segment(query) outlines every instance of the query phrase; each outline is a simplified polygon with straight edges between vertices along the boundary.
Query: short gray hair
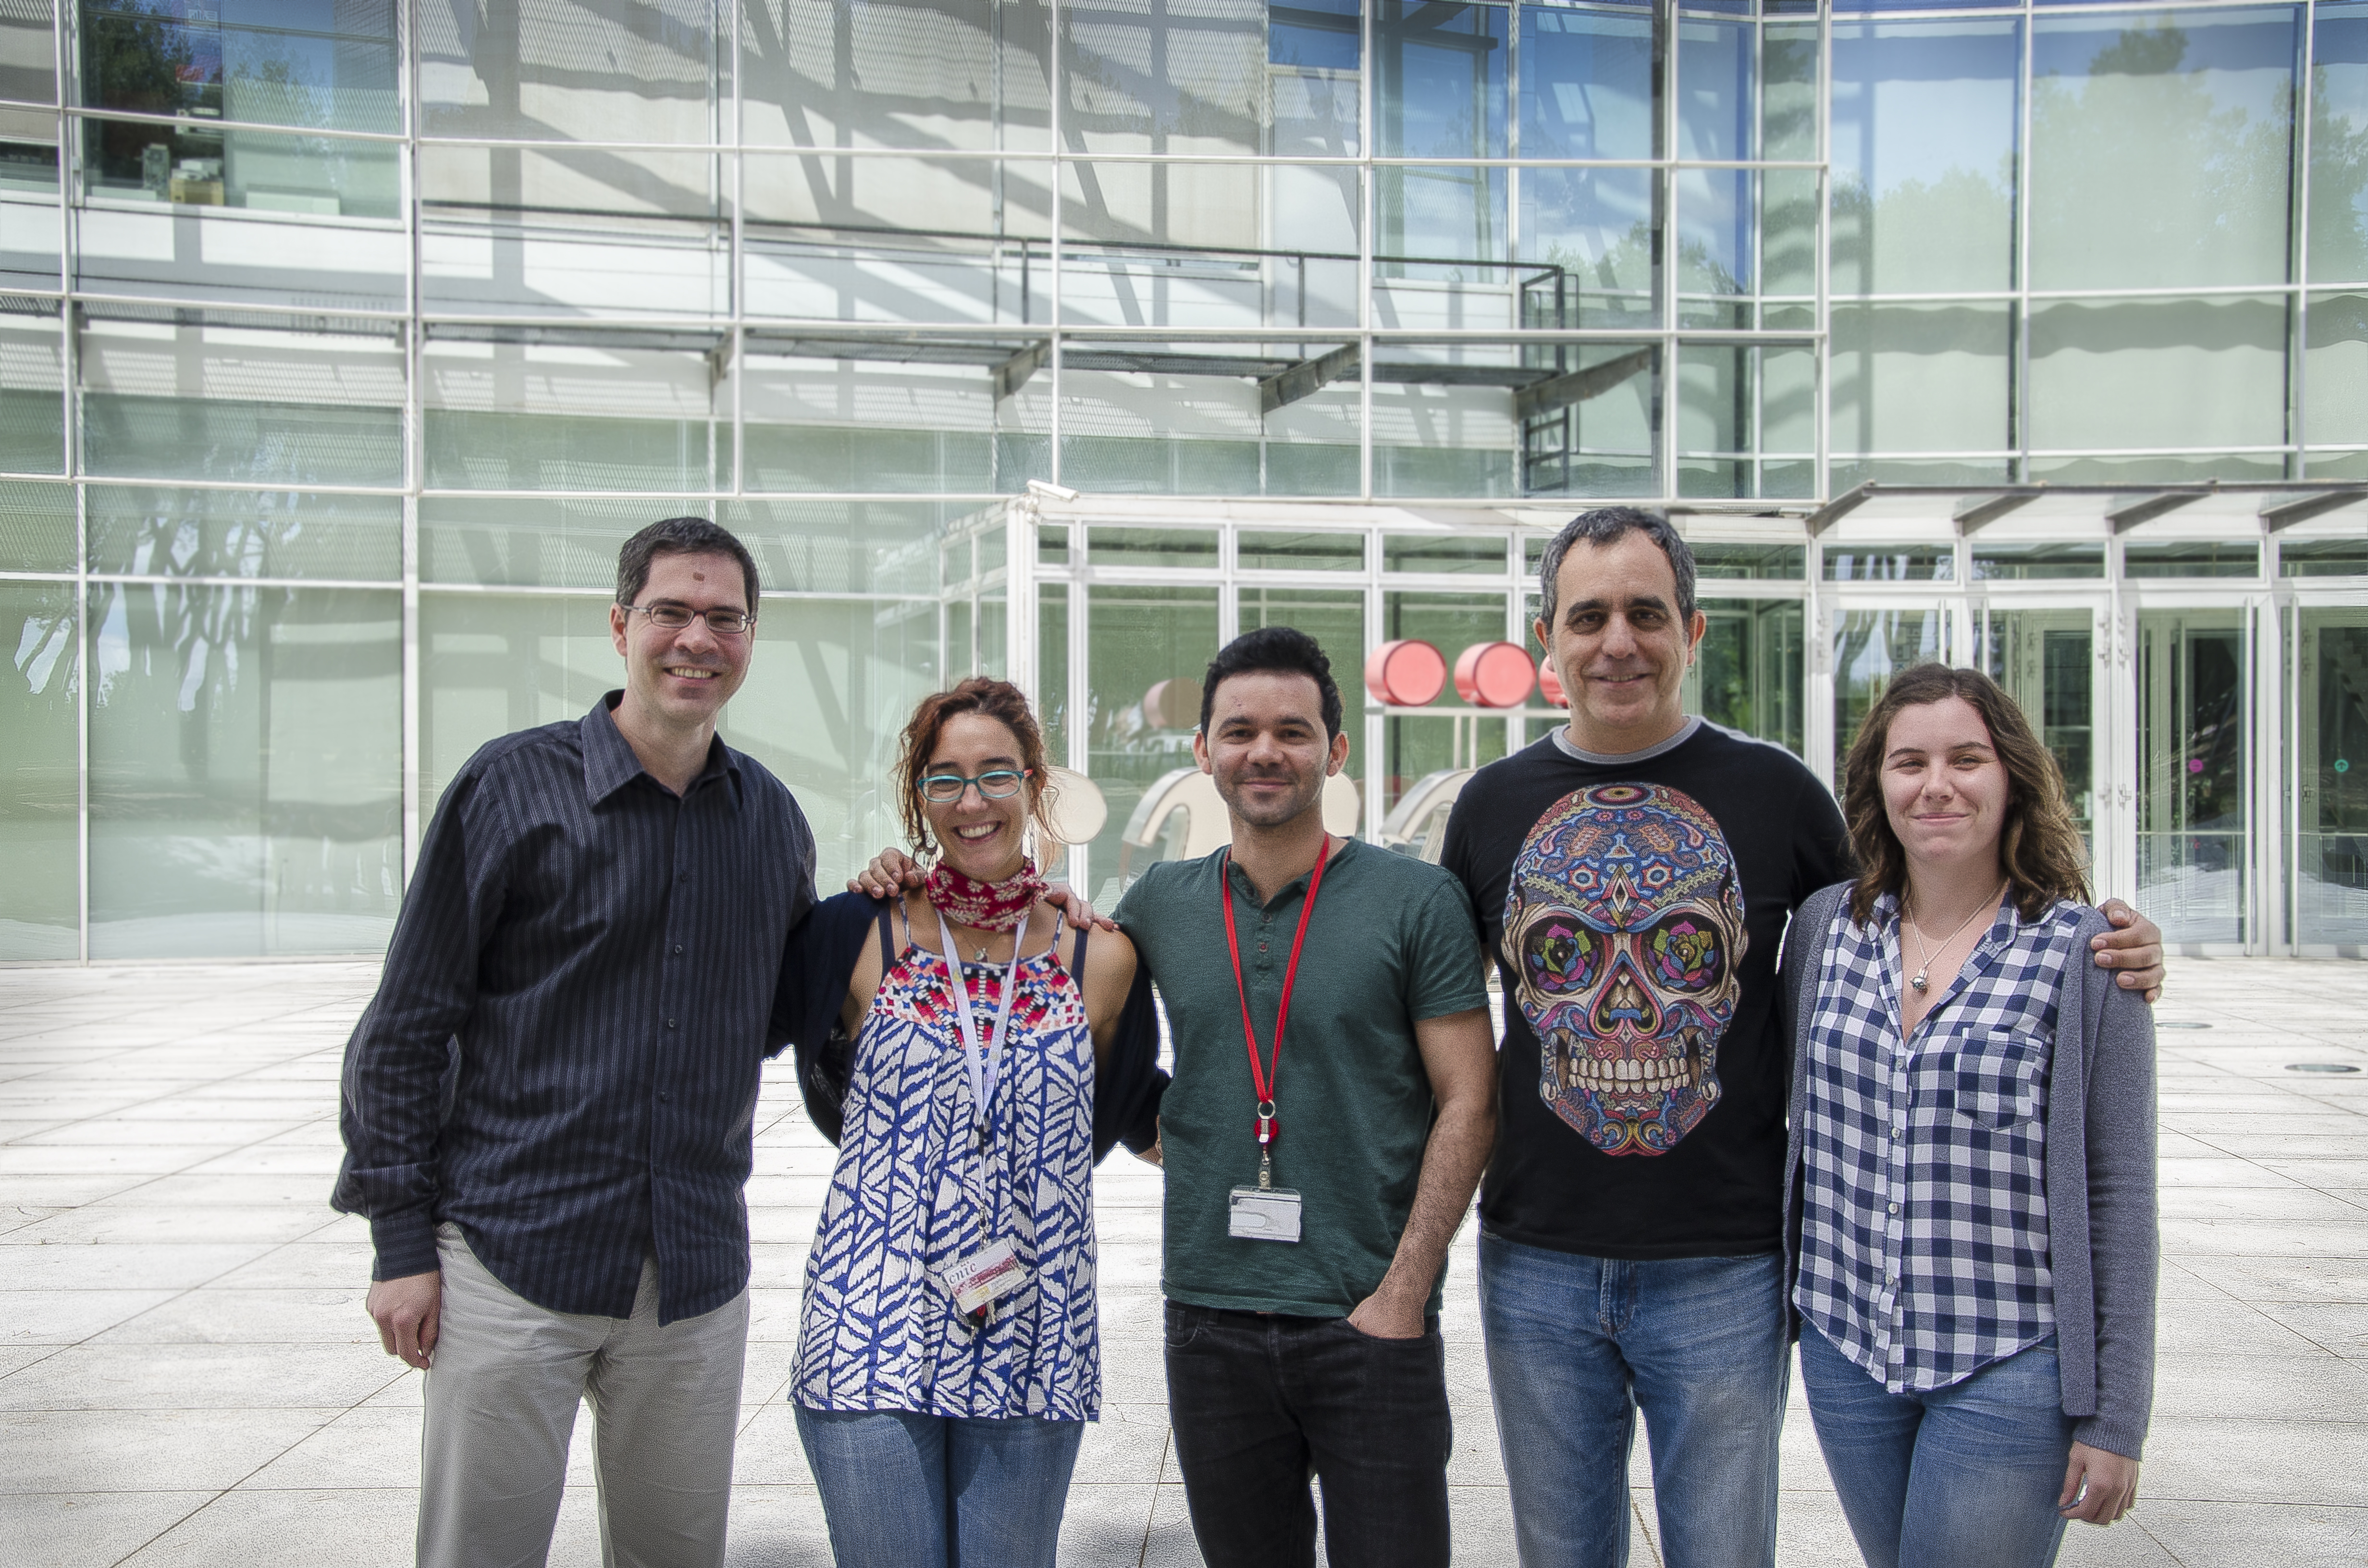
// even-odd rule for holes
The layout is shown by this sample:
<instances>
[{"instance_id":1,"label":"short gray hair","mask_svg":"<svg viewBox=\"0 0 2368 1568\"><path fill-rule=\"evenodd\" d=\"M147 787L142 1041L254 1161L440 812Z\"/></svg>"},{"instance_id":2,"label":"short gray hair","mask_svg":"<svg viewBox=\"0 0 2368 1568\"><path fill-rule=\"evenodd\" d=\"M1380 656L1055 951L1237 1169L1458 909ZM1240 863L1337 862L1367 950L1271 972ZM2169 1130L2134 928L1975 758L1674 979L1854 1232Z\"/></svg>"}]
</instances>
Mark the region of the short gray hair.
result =
<instances>
[{"instance_id":1,"label":"short gray hair","mask_svg":"<svg viewBox=\"0 0 2368 1568\"><path fill-rule=\"evenodd\" d=\"M1696 564L1691 551L1661 511L1630 506L1609 506L1580 513L1564 527L1546 546L1540 566L1541 618L1551 633L1556 623L1559 571L1572 545L1582 541L1599 548L1611 545L1631 532L1641 532L1661 549L1670 564L1675 581L1678 618L1689 631L1696 609Z\"/></svg>"}]
</instances>

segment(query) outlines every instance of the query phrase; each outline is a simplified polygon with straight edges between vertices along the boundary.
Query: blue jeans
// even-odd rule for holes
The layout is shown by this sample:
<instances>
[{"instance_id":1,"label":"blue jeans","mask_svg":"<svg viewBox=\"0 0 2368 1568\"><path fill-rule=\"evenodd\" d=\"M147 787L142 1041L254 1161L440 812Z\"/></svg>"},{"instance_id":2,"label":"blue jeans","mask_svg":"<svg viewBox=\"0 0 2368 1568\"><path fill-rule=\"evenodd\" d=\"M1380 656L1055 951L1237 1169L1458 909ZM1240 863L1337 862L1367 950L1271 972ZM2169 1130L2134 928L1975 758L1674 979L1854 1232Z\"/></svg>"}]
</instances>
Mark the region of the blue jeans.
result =
<instances>
[{"instance_id":1,"label":"blue jeans","mask_svg":"<svg viewBox=\"0 0 2368 1568\"><path fill-rule=\"evenodd\" d=\"M846 1412L814 1410L800 1405L794 1409L799 1434L821 1496L837 1568L1052 1568L1070 1478L1083 1432L1083 1422L1033 1418L947 1418L899 1411Z\"/></svg>"},{"instance_id":2,"label":"blue jeans","mask_svg":"<svg viewBox=\"0 0 2368 1568\"><path fill-rule=\"evenodd\" d=\"M1927 1392L1893 1394L1813 1327L1804 1326L1801 1342L1802 1376L1817 1438L1853 1536L1869 1568L2044 1568L2055 1562L2065 1527L2056 1505L2067 1466L2072 1422L2063 1412L2058 1364L2053 1339L1991 1364L1957 1384Z\"/></svg>"},{"instance_id":3,"label":"blue jeans","mask_svg":"<svg viewBox=\"0 0 2368 1568\"><path fill-rule=\"evenodd\" d=\"M1640 1409L1647 1426L1665 1562L1672 1568L1766 1568L1774 1562L1779 1437L1785 1407L1790 1362L1782 1255L1629 1262L1523 1246L1484 1232L1479 1244L1479 1288L1492 1388L1523 1568L1621 1568L1629 1556L1628 1458Z\"/></svg>"}]
</instances>

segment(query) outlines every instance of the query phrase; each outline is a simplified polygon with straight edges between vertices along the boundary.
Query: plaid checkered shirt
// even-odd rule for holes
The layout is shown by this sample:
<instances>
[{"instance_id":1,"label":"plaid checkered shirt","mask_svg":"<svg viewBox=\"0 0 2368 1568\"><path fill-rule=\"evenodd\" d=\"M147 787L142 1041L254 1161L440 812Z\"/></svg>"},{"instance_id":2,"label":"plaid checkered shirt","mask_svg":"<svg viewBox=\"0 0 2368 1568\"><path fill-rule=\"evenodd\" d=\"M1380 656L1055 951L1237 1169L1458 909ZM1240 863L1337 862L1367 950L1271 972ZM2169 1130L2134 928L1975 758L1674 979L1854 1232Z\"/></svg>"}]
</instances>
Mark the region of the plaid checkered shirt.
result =
<instances>
[{"instance_id":1,"label":"plaid checkered shirt","mask_svg":"<svg viewBox=\"0 0 2368 1568\"><path fill-rule=\"evenodd\" d=\"M1851 922L1846 900L1827 934L1808 1051L1804 1139L1803 1244L1795 1301L1807 1322L1893 1393L1945 1388L2054 1333L2043 1124L2061 985L2070 972L2080 906L2062 900L2027 925L2009 902L1909 1041L1900 1037L1901 932L1896 899L1884 894L1865 925Z\"/></svg>"}]
</instances>

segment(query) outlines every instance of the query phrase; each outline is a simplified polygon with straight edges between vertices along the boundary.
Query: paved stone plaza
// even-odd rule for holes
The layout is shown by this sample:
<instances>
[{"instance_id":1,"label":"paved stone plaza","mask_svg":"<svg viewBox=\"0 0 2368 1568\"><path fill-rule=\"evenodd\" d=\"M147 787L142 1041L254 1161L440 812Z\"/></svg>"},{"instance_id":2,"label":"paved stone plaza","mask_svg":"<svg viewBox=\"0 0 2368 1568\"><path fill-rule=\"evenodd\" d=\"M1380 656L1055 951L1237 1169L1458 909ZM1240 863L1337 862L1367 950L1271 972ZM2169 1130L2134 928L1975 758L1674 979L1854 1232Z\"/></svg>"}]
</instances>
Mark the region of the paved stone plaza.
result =
<instances>
[{"instance_id":1,"label":"paved stone plaza","mask_svg":"<svg viewBox=\"0 0 2368 1568\"><path fill-rule=\"evenodd\" d=\"M0 970L0 1560L19 1568L113 1563L393 1565L410 1562L420 1380L382 1355L361 1308L370 1261L365 1227L324 1202L337 1161L336 1081L343 1041L375 978L371 965ZM2368 965L2266 960L2180 961L2161 1014L2165 1258L2157 1415L2135 1516L2108 1532L2075 1526L2063 1561L2085 1564L2362 1564L2368 1551L2368 1074L2296 1074L2295 1062L2367 1065ZM1109 1403L1087 1437L1069 1506L1063 1560L1079 1564L1198 1563L1166 1437L1157 1317L1157 1174L1120 1153L1102 1168L1099 1200ZM768 1070L749 1196L755 1239L755 1304L738 1458L732 1560L749 1565L827 1562L821 1517L784 1403L803 1264L832 1153L805 1123L787 1066ZM1463 1562L1511 1562L1510 1526L1479 1342L1468 1225L1448 1281L1447 1328L1459 1439L1452 1473ZM1855 1562L1797 1395L1786 1438L1782 1559L1787 1565ZM581 1425L577 1471L562 1515L554 1563L598 1560ZM1654 1561L1640 1444L1638 1562Z\"/></svg>"}]
</instances>

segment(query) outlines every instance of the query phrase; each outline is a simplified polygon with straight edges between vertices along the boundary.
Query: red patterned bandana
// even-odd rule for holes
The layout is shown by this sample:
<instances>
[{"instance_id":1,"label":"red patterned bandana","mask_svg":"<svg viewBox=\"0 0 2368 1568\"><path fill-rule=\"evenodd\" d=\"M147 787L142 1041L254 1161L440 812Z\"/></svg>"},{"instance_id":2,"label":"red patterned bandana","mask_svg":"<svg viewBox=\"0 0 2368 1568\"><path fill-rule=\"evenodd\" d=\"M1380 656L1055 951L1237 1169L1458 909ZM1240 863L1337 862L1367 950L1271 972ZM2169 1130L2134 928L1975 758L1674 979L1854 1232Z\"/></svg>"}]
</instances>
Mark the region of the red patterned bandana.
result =
<instances>
[{"instance_id":1,"label":"red patterned bandana","mask_svg":"<svg viewBox=\"0 0 2368 1568\"><path fill-rule=\"evenodd\" d=\"M1019 929L1047 884L1031 859L1023 859L1019 870L1000 882L979 882L941 862L928 872L923 888L931 903L954 923L975 929L1004 931Z\"/></svg>"}]
</instances>

